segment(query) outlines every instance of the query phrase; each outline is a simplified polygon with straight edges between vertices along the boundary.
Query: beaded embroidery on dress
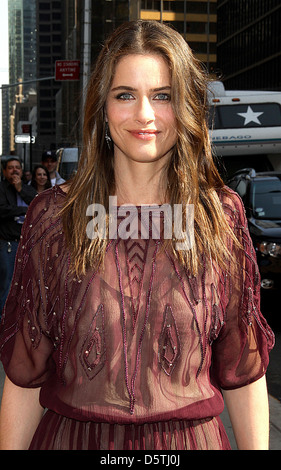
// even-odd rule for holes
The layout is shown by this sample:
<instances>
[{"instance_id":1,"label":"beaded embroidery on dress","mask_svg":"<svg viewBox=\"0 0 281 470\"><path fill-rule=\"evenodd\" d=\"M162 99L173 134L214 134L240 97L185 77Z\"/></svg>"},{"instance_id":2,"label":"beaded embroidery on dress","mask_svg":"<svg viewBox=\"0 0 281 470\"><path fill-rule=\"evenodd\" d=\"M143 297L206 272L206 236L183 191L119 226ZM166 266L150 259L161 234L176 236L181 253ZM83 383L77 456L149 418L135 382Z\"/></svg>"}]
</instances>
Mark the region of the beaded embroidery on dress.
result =
<instances>
[{"instance_id":1,"label":"beaded embroidery on dress","mask_svg":"<svg viewBox=\"0 0 281 470\"><path fill-rule=\"evenodd\" d=\"M226 272L214 263L211 272L203 261L200 273L195 277L190 275L166 249L160 238L115 239L109 240L103 271L89 270L86 275L78 279L69 272L70 257L65 245L61 221L57 215L64 202L65 195L59 187L54 187L35 198L28 211L17 256L14 278L2 317L0 336L0 354L6 373L13 382L24 387L41 387L40 401L48 410L34 440L33 448L79 448L83 447L108 449L143 448L149 449L228 448L227 439L219 419L224 405L220 390L243 386L261 377L266 371L269 353L274 343L274 335L260 312L259 299L259 274L242 204L238 196L231 191L221 192L220 197L229 222L245 250L234 253L238 263L232 263ZM55 426L58 434L52 435Z\"/></svg>"}]
</instances>

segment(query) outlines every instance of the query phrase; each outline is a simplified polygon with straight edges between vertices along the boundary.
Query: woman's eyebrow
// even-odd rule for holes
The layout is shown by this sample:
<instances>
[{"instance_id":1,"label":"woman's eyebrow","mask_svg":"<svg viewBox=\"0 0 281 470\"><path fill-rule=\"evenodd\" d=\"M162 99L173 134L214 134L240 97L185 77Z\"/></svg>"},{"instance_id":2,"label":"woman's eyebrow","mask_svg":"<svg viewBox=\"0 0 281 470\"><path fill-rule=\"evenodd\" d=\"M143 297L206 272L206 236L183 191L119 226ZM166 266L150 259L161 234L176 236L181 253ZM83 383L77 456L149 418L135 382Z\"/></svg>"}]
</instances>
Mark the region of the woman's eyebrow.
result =
<instances>
[{"instance_id":1,"label":"woman's eyebrow","mask_svg":"<svg viewBox=\"0 0 281 470\"><path fill-rule=\"evenodd\" d=\"M138 91L134 88L129 86L123 85L125 86L121 85L116 87L112 89L110 90L112 91L125 90L132 91Z\"/></svg>"},{"instance_id":2,"label":"woman's eyebrow","mask_svg":"<svg viewBox=\"0 0 281 470\"><path fill-rule=\"evenodd\" d=\"M114 92L119 90L136 91L137 91L137 89L126 85L122 85L115 87L110 91ZM171 87L172 86L168 85L166 86L155 88L150 89L149 91L153 91L154 92L166 90L171 89Z\"/></svg>"}]
</instances>

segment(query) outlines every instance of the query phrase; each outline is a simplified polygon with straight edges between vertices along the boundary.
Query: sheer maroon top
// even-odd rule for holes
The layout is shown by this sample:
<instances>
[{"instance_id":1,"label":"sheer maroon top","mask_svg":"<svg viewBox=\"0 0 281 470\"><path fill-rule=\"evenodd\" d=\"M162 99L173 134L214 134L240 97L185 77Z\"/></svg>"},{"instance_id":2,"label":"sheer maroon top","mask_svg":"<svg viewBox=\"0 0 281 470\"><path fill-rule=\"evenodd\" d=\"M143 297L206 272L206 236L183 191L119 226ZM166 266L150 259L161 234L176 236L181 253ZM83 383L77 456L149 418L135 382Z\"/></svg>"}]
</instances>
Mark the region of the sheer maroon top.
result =
<instances>
[{"instance_id":1,"label":"sheer maroon top","mask_svg":"<svg viewBox=\"0 0 281 470\"><path fill-rule=\"evenodd\" d=\"M207 421L221 413L224 405L221 390L241 387L258 379L265 374L268 363L268 354L274 343L274 335L260 312L259 283L260 277L243 207L240 198L232 191L222 191L219 195L229 223L244 249L231 248L235 261L229 264L229 269L223 270L214 263L208 270L203 260L199 275L192 277L166 249L161 239L113 239L109 241L103 270L90 270L80 279L69 272L70 256L66 248L61 221L57 214L64 202L65 194L60 187L55 187L38 195L30 206L22 232L11 289L3 313L1 327L1 357L7 376L20 387L41 387L40 401L43 406L62 417L82 423L90 422L99 427L101 437L103 426L110 430L102 444L104 449L110 447L110 432L114 436L114 426L136 426L143 429L142 441L146 440L150 424Z\"/></svg>"}]
</instances>

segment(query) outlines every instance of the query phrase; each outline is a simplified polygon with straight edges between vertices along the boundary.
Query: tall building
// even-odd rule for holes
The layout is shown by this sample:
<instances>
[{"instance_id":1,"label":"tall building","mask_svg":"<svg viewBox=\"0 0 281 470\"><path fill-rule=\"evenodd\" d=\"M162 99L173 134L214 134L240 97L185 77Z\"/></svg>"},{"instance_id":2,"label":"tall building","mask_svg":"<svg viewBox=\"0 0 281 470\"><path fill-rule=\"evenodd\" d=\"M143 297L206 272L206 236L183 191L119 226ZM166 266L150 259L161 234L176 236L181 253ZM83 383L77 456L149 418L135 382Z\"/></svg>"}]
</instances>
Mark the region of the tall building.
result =
<instances>
[{"instance_id":1,"label":"tall building","mask_svg":"<svg viewBox=\"0 0 281 470\"><path fill-rule=\"evenodd\" d=\"M60 89L61 83L54 80L55 72L55 61L62 59L62 25L64 22L62 15L62 1L48 1L36 0L37 10L37 86L37 138L34 147L34 160L40 161L42 153L45 150L56 148L56 95Z\"/></svg>"},{"instance_id":2,"label":"tall building","mask_svg":"<svg viewBox=\"0 0 281 470\"><path fill-rule=\"evenodd\" d=\"M280 0L217 0L217 7L218 22L217 23L218 33L217 51L219 68L226 88L230 89L281 90L281 4Z\"/></svg>"},{"instance_id":3,"label":"tall building","mask_svg":"<svg viewBox=\"0 0 281 470\"><path fill-rule=\"evenodd\" d=\"M10 84L16 83L20 78L23 79L23 66L24 62L23 49L23 0L8 0L8 12L9 34L9 80ZM15 90L12 90L10 94L15 95Z\"/></svg>"},{"instance_id":4,"label":"tall building","mask_svg":"<svg viewBox=\"0 0 281 470\"><path fill-rule=\"evenodd\" d=\"M9 45L9 83L14 84L23 79L23 66L24 62L23 51L23 4L22 0L9 0L8 5L8 23ZM14 107L15 103L20 101L23 97L19 92L19 87L12 87L8 89L8 97L9 119L8 123L9 143L9 147L6 153L15 153L15 145L14 138L15 132Z\"/></svg>"},{"instance_id":5,"label":"tall building","mask_svg":"<svg viewBox=\"0 0 281 470\"><path fill-rule=\"evenodd\" d=\"M36 34L37 30L36 23L36 0L23 0L23 55L24 59L23 66L23 81L28 81L32 80L36 78ZM28 93L31 89L32 91L36 90L36 83L31 83L23 86L23 94Z\"/></svg>"},{"instance_id":6,"label":"tall building","mask_svg":"<svg viewBox=\"0 0 281 470\"><path fill-rule=\"evenodd\" d=\"M141 4L140 0L102 0L99 2L92 2L92 49L91 53L93 63L106 37L108 37L118 26L127 21L138 19L140 15Z\"/></svg>"},{"instance_id":7,"label":"tall building","mask_svg":"<svg viewBox=\"0 0 281 470\"><path fill-rule=\"evenodd\" d=\"M79 135L80 131L79 124L79 116L81 108L81 97L80 88L82 83L81 79L73 81L59 81L60 89L56 95L56 149L64 147L76 146L79 141ZM64 20L62 23L62 45L61 52L63 60L72 61L70 60L81 61L82 22L84 1L82 3L78 0L65 0L62 2L62 16Z\"/></svg>"},{"instance_id":8,"label":"tall building","mask_svg":"<svg viewBox=\"0 0 281 470\"><path fill-rule=\"evenodd\" d=\"M2 154L5 155L9 155L10 153L10 136L9 115L10 117L9 110L9 88L2 88L2 111L1 109L2 115Z\"/></svg>"},{"instance_id":9,"label":"tall building","mask_svg":"<svg viewBox=\"0 0 281 470\"><path fill-rule=\"evenodd\" d=\"M32 80L36 77L36 23L35 8L36 4L35 0L8 0L8 23L9 45L9 83L12 85L19 83L19 86L12 86L5 91L8 95L8 111L9 119L5 126L6 135L2 145L3 152L7 154L16 152L16 147L14 139L17 126L15 108L18 103L22 103L27 100L29 92L34 93L35 83L30 83L21 85L20 83ZM5 113L7 113L7 103L5 106ZM7 132L10 137L7 139Z\"/></svg>"},{"instance_id":10,"label":"tall building","mask_svg":"<svg viewBox=\"0 0 281 470\"><path fill-rule=\"evenodd\" d=\"M184 36L186 40L197 57L206 64L207 68L210 72L216 72L216 21L217 23L216 8L217 0L199 0L195 1L183 0L176 1L166 0L141 0L140 18L161 21L168 23Z\"/></svg>"},{"instance_id":11,"label":"tall building","mask_svg":"<svg viewBox=\"0 0 281 470\"><path fill-rule=\"evenodd\" d=\"M154 20L168 23L183 35L197 57L206 64L209 70L216 70L216 21L217 23L216 8L217 0L119 0L103 0L99 2L93 2L93 21L95 25L95 34L96 38L105 37L115 29L121 23L125 21L136 19Z\"/></svg>"}]
</instances>

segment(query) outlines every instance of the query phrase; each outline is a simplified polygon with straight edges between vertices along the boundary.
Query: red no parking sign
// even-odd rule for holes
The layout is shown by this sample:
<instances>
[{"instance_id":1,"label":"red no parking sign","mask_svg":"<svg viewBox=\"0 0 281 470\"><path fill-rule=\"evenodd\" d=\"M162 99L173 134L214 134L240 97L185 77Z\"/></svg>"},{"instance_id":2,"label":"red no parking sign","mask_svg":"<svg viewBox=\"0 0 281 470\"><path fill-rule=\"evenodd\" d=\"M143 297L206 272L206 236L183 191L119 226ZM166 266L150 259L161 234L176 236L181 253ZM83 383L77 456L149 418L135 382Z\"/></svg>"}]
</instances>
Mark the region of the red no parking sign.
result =
<instances>
[{"instance_id":1,"label":"red no parking sign","mask_svg":"<svg viewBox=\"0 0 281 470\"><path fill-rule=\"evenodd\" d=\"M60 60L55 62L55 80L57 81L72 80L79 80L80 78L80 61L76 60Z\"/></svg>"}]
</instances>

